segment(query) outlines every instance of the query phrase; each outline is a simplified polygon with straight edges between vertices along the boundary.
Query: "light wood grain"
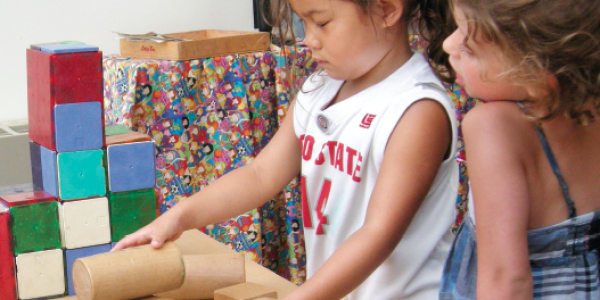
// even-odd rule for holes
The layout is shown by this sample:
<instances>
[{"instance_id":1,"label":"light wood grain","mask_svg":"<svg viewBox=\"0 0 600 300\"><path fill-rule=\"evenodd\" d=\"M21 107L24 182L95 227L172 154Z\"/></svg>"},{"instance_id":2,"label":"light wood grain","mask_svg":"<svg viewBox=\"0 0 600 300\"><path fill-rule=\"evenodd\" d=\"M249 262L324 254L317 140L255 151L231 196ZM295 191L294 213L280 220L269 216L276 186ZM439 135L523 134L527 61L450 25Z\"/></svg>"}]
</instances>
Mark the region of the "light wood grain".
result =
<instances>
[{"instance_id":1,"label":"light wood grain","mask_svg":"<svg viewBox=\"0 0 600 300\"><path fill-rule=\"evenodd\" d=\"M235 251L197 230L190 230L185 232L175 243L179 248L183 255L204 254L235 253ZM246 281L259 284L277 291L280 300L295 290L297 286L285 279L279 276L270 270L250 260L245 259L246 273ZM166 298L154 297L146 297L147 300L161 300ZM77 300L76 296L71 296L58 299L73 300Z\"/></svg>"}]
</instances>

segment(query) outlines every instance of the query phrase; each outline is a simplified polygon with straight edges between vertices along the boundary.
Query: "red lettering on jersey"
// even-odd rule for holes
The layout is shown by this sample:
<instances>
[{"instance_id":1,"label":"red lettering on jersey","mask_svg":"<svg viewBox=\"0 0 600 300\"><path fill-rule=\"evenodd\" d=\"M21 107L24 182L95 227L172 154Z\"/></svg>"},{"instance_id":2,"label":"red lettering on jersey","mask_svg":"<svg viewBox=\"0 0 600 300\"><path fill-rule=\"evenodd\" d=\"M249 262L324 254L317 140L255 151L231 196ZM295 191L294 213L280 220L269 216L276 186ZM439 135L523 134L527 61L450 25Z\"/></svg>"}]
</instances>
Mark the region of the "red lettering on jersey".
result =
<instances>
[{"instance_id":1,"label":"red lettering on jersey","mask_svg":"<svg viewBox=\"0 0 600 300\"><path fill-rule=\"evenodd\" d=\"M356 156L357 152L357 151L349 147L346 148L346 153L348 154L347 161L347 174L351 176L354 168L354 160Z\"/></svg>"},{"instance_id":2,"label":"red lettering on jersey","mask_svg":"<svg viewBox=\"0 0 600 300\"><path fill-rule=\"evenodd\" d=\"M316 230L316 234L319 235L324 234L323 225L327 224L328 220L326 215L324 213L325 209L327 205L329 195L331 188L331 180L325 179L321 188L321 192L320 192L316 210L317 216L319 221Z\"/></svg>"},{"instance_id":3,"label":"red lettering on jersey","mask_svg":"<svg viewBox=\"0 0 600 300\"><path fill-rule=\"evenodd\" d=\"M361 180L360 174L362 161L362 156L359 152L358 154L358 161L355 169L352 175L352 180L356 182L360 182Z\"/></svg>"},{"instance_id":4,"label":"red lettering on jersey","mask_svg":"<svg viewBox=\"0 0 600 300\"><path fill-rule=\"evenodd\" d=\"M367 113L363 118L361 122L360 127L364 128L368 128L370 127L373 120L376 116L376 115L371 114Z\"/></svg>"},{"instance_id":5,"label":"red lettering on jersey","mask_svg":"<svg viewBox=\"0 0 600 300\"><path fill-rule=\"evenodd\" d=\"M344 159L344 144L340 143L339 143L337 148L336 155L335 166L339 171L343 172L344 170L343 164L344 162L343 157Z\"/></svg>"},{"instance_id":6,"label":"red lettering on jersey","mask_svg":"<svg viewBox=\"0 0 600 300\"><path fill-rule=\"evenodd\" d=\"M301 176L301 198L302 212L302 216L303 224L304 228L312 228L312 222L311 213L308 202L306 191L306 181L305 176Z\"/></svg>"},{"instance_id":7,"label":"red lettering on jersey","mask_svg":"<svg viewBox=\"0 0 600 300\"><path fill-rule=\"evenodd\" d=\"M327 144L329 152L330 160L331 167L332 166L334 166L334 162L335 154L337 143L336 141L328 141Z\"/></svg>"},{"instance_id":8,"label":"red lettering on jersey","mask_svg":"<svg viewBox=\"0 0 600 300\"><path fill-rule=\"evenodd\" d=\"M302 150L302 158L306 161L310 160L312 156L312 152L315 141L313 136L308 135L304 137L304 138Z\"/></svg>"},{"instance_id":9,"label":"red lettering on jersey","mask_svg":"<svg viewBox=\"0 0 600 300\"><path fill-rule=\"evenodd\" d=\"M315 161L315 165L322 165L324 163L325 159L324 155L323 153L327 144L323 144L320 152L316 160Z\"/></svg>"}]
</instances>

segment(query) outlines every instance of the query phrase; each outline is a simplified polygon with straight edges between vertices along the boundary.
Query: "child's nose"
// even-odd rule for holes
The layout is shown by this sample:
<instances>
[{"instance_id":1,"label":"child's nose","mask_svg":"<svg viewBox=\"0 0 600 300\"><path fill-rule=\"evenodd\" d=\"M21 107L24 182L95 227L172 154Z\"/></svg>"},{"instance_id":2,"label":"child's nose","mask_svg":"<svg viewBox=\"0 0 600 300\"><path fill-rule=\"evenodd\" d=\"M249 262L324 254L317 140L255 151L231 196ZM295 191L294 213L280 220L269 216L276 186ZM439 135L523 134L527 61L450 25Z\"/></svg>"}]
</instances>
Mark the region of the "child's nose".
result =
<instances>
[{"instance_id":1,"label":"child's nose","mask_svg":"<svg viewBox=\"0 0 600 300\"><path fill-rule=\"evenodd\" d=\"M321 42L316 37L313 33L312 30L305 30L305 42L308 47L314 50L316 49L320 49L322 46Z\"/></svg>"},{"instance_id":2,"label":"child's nose","mask_svg":"<svg viewBox=\"0 0 600 300\"><path fill-rule=\"evenodd\" d=\"M458 29L449 36L444 40L443 45L443 50L451 56L455 56L458 52L458 47L459 43L457 43L458 39L457 38L458 34L457 33Z\"/></svg>"}]
</instances>

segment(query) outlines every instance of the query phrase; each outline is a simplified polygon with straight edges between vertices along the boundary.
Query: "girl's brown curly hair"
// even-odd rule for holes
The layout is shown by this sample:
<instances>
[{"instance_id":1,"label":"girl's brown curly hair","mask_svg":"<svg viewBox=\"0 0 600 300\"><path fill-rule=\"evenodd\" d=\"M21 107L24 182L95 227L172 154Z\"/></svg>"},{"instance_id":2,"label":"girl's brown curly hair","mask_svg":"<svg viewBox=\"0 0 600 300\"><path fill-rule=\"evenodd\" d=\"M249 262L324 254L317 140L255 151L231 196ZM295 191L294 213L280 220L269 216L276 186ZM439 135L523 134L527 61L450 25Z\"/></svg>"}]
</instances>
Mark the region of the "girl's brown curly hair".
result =
<instances>
[{"instance_id":1,"label":"girl's brown curly hair","mask_svg":"<svg viewBox=\"0 0 600 300\"><path fill-rule=\"evenodd\" d=\"M594 120L594 116L600 112L600 0L454 0L454 5L463 11L468 21L469 26L467 39L480 40L492 43L498 46L507 60L514 66L506 75L516 83L528 86L539 92L540 98L533 101L532 105L545 113L535 117L539 120L548 120L560 114L565 114L580 124L586 124Z\"/></svg>"}]
</instances>

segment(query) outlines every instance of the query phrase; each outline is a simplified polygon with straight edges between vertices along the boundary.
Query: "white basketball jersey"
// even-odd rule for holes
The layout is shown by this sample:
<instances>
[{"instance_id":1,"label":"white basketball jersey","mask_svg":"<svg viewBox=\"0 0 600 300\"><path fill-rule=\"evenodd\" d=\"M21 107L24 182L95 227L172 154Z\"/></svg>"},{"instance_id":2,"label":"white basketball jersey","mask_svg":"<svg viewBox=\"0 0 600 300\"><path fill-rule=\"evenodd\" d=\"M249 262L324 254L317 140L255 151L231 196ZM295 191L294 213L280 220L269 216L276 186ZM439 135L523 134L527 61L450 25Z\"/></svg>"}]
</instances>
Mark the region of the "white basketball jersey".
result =
<instances>
[{"instance_id":1,"label":"white basketball jersey","mask_svg":"<svg viewBox=\"0 0 600 300\"><path fill-rule=\"evenodd\" d=\"M302 212L306 246L308 279L312 276L348 237L362 226L389 137L406 109L416 101L426 98L438 101L445 109L452 124L453 140L449 157L442 164L430 191L398 246L388 259L361 285L344 299L376 300L381 299L437 299L442 270L453 237L449 230L454 218L454 206L458 185L458 167L455 160L456 144L456 122L455 111L447 93L432 71L423 54L415 53L409 61L384 80L341 102L326 109L344 82L335 80L323 74L315 74L307 80L298 96L294 111L294 127L302 148Z\"/></svg>"}]
</instances>

